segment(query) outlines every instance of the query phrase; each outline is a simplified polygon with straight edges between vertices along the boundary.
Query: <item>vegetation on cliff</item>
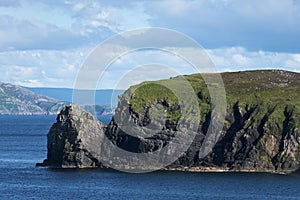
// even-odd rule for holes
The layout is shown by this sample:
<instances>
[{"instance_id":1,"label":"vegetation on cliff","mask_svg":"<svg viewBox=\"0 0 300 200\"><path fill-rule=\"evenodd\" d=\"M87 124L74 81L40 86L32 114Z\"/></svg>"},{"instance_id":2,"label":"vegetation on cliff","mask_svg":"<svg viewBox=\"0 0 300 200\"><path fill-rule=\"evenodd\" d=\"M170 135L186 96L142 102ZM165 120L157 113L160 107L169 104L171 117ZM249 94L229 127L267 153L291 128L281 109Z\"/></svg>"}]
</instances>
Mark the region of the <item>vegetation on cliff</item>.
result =
<instances>
[{"instance_id":1,"label":"vegetation on cliff","mask_svg":"<svg viewBox=\"0 0 300 200\"><path fill-rule=\"evenodd\" d=\"M284 111L292 112L294 117L299 119L300 115L300 74L297 73L279 70L262 70L258 71L230 72L220 74L223 79L226 92L226 96L228 112L231 112L234 104L238 104L241 112L245 112L249 109L256 108L254 114L261 119L268 112L268 120L278 124L282 130L283 128L283 124L277 122L283 122L285 118ZM124 95L129 101L134 112L141 114L152 105L159 103L163 105L168 110L168 116L172 116L173 121L180 117L180 111L175 109L176 112L171 113L178 104L178 100L173 92L165 87L163 83L168 82L180 88L180 81L175 81L178 79L182 79L182 77L176 77L168 80L165 80L146 82L131 87L126 91ZM202 116L206 116L210 111L210 95L204 80L200 74L192 74L183 76L191 85L198 97L198 100ZM294 120L295 125L299 127L299 120Z\"/></svg>"},{"instance_id":2,"label":"vegetation on cliff","mask_svg":"<svg viewBox=\"0 0 300 200\"><path fill-rule=\"evenodd\" d=\"M166 168L204 168L252 171L265 171L288 172L300 169L300 89L300 73L277 70L263 70L261 71L253 71L222 73L226 93L227 109L224 126L217 142L210 153L204 157L199 157L199 151L206 135L211 121L211 115L212 105L210 96L204 80L200 74L189 75L159 81L145 82L130 88L119 98L119 103L114 117L108 126L102 126L98 133L106 136L113 144L126 151L136 153L154 153L174 142L180 145L185 143L183 131L186 135L195 134L192 143L188 149ZM186 87L182 86L178 80L183 78L189 82L196 95L200 111L199 127L195 133L191 132L189 127L183 127L180 120L182 107L179 100L170 88L179 87L182 96L189 94ZM58 120L55 126L63 127L60 129L52 128L49 134L54 136L58 133L61 137L48 137L48 142L55 146L48 147L48 152L56 152L58 148L63 154L67 154L68 149L76 149L77 143L64 142L70 140L66 137L69 133L64 124ZM76 131L85 131L84 137L75 139L80 142L86 137L92 140L92 136L96 137L97 133L84 130L87 125L82 125L83 119L75 115L64 115L63 110L61 114L70 125L76 124ZM147 128L153 117L162 117L163 123L155 133L150 131L151 135L148 135ZM116 155L107 159L114 163L123 163L121 155ZM78 166L78 164L63 159L67 158L62 155L61 162L66 166ZM93 154L94 163L100 162L102 158L98 152ZM163 110L163 116L150 111L154 109L159 111ZM137 131L140 135L136 136L132 135L131 131ZM63 142L57 142L57 138L64 138ZM94 124L99 123L91 119L89 123ZM179 135L182 140L172 140ZM171 148L168 155L177 149ZM105 152L114 152L106 148ZM160 161L153 159L153 164ZM61 150L61 146L69 147ZM56 138L55 142L50 140L52 138ZM88 149L88 142L84 148ZM99 151L103 145L99 144ZM96 151L95 147L89 147ZM85 166L83 162L79 166ZM59 147L55 145L62 143Z\"/></svg>"},{"instance_id":3,"label":"vegetation on cliff","mask_svg":"<svg viewBox=\"0 0 300 200\"><path fill-rule=\"evenodd\" d=\"M300 73L278 70L259 70L257 71L229 72L221 74L226 91L227 109L223 135L215 147L213 153L205 160L199 160L196 156L198 147L190 150L194 152L190 158L185 158L181 160L188 160L186 164L191 165L197 165L200 163L207 163L227 167L250 168L261 168L284 169L298 166L300 158L300 137L299 133L300 121ZM173 108L179 103L176 97L172 92L167 90L161 83L167 82L176 84L176 80L183 77L176 77L168 80L145 82L130 88L125 92L125 96L129 102L134 114L139 119L145 121L147 110L155 104L162 104L169 113L167 118L176 122L180 116L178 109L176 114L172 113ZM205 134L208 128L211 105L209 92L201 74L192 74L183 76L191 85L197 95L201 114L201 134Z\"/></svg>"}]
</instances>

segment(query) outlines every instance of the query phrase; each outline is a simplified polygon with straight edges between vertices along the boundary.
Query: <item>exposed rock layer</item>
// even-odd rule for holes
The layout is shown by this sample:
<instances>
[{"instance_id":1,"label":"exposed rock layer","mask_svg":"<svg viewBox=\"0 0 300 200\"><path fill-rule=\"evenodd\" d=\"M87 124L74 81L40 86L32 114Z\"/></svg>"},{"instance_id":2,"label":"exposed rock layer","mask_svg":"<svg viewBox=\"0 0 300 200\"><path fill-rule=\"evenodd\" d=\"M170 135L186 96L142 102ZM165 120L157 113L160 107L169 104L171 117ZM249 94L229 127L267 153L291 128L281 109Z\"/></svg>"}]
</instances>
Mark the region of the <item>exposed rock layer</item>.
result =
<instances>
[{"instance_id":1,"label":"exposed rock layer","mask_svg":"<svg viewBox=\"0 0 300 200\"><path fill-rule=\"evenodd\" d=\"M213 169L223 169L236 170L289 172L299 170L300 166L300 150L299 111L297 106L282 102L276 103L235 101L232 104L229 99L224 127L221 136L210 154L203 158L199 158L199 150L204 139L210 122L210 111L206 112L204 117L199 124L199 128L191 145L181 156L167 167L167 169L178 168L184 169L195 168L201 170L210 168ZM115 116L107 126L98 121L88 113L74 105L64 108L58 116L57 121L50 130L48 136L48 156L43 165L54 167L95 167L103 166L102 160L110 160L117 163L123 159L127 159L114 154L112 149L104 148L103 139L108 138L111 143L126 151L137 153L152 153L157 151L170 144L178 132L181 124L175 120L165 120L164 124L160 131L156 132L150 136L144 131L152 118L147 114L149 107L144 107L143 111L138 113L133 110L131 105L125 97L120 97L118 106ZM141 134L135 137L122 130L118 124L120 121L137 125L140 129ZM174 109L174 105L169 104L165 99L158 99L157 101L164 104L164 108ZM209 99L203 97L200 93L198 96L201 99L209 104ZM130 161L128 161L129 165L123 167L130 167ZM274 88L275 83L269 87ZM299 83L293 83L293 87ZM288 84L290 81L283 81Z\"/></svg>"}]
</instances>

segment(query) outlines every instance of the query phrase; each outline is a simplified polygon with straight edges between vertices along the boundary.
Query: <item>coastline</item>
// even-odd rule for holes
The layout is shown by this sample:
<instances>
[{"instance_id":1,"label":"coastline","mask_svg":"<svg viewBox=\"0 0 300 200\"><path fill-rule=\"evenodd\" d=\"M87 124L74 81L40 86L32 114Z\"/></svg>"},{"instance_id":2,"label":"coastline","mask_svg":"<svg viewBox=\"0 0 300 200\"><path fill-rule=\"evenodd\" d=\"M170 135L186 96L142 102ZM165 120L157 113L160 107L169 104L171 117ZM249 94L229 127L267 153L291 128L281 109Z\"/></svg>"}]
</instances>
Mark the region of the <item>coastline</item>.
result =
<instances>
[{"instance_id":1,"label":"coastline","mask_svg":"<svg viewBox=\"0 0 300 200\"><path fill-rule=\"evenodd\" d=\"M296 171L289 170L291 171L283 171L269 170L265 170L259 169L261 170L255 169L238 169L240 170L234 169L226 168L208 167L174 167L170 168L165 168L160 171L176 171L193 172L197 172L201 173L206 172L211 173L209 172L218 173L267 173L276 174L280 174L284 175L289 174L296 172Z\"/></svg>"},{"instance_id":2,"label":"coastline","mask_svg":"<svg viewBox=\"0 0 300 200\"><path fill-rule=\"evenodd\" d=\"M168 167L157 170L152 170L154 171L169 172L175 171L173 172L183 172L204 173L266 173L275 174L286 175L294 173L297 173L297 169L296 171L288 170L283 171L263 169L235 169L216 167L186 167L182 166L180 167ZM116 170L112 168L103 166L66 166L66 165L59 167L48 166L42 163L36 163L36 167L44 167L52 169L63 169L61 170L67 169L65 170L72 169L82 169L86 170L93 169L99 169L108 170L119 171L121 170ZM134 170L134 169L127 166L127 167L123 169L127 171L130 170Z\"/></svg>"}]
</instances>

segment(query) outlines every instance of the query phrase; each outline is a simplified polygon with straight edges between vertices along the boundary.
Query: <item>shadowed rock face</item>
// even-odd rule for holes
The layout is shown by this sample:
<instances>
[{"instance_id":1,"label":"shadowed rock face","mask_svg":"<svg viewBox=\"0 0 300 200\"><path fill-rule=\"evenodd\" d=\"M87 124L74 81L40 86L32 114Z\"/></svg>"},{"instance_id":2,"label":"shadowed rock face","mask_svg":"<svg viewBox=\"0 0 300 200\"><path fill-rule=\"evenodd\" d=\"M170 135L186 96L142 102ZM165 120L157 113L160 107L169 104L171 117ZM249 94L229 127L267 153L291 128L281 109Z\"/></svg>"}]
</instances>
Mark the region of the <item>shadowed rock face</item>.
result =
<instances>
[{"instance_id":1,"label":"shadowed rock face","mask_svg":"<svg viewBox=\"0 0 300 200\"><path fill-rule=\"evenodd\" d=\"M187 127L184 132L195 136L188 150L166 168L197 167L201 168L210 167L217 169L245 170L288 172L300 169L300 151L299 112L298 107L282 102L274 104L266 102L255 102L251 103L239 101L229 102L225 122L221 136L210 154L203 158L199 158L199 150L204 139L210 122L210 111L204 113L197 132L192 134ZM141 112L135 112L127 99L120 97L119 104L113 119L107 126L98 121L91 115L75 105L64 108L57 117L57 122L53 125L48 134L48 155L43 165L54 167L103 167L102 160L111 161L121 165L121 160L126 158L121 158L103 144L104 138L108 139L111 143L126 151L137 153L152 153L158 151L172 143L181 126L180 121L165 119L164 124L158 131L149 136L145 130L152 119L148 112L150 105ZM126 131L122 130L118 123L136 124L135 128L140 128L140 133L137 137L127 134L131 127ZM173 105L165 99L158 99L157 102L163 104L164 108L171 110L179 107ZM199 95L203 99L208 105L210 100ZM181 142L185 142L184 137ZM170 152L175 150L170 148Z\"/></svg>"},{"instance_id":2,"label":"shadowed rock face","mask_svg":"<svg viewBox=\"0 0 300 200\"><path fill-rule=\"evenodd\" d=\"M48 145L47 143L48 153L47 158L43 164L52 167L73 168L96 167L100 167L101 165L95 157L100 154L102 138L106 129L105 125L98 121L89 113L83 110L79 106L73 105L67 106L61 110L57 117L57 122L53 124L47 136Z\"/></svg>"},{"instance_id":3,"label":"shadowed rock face","mask_svg":"<svg viewBox=\"0 0 300 200\"><path fill-rule=\"evenodd\" d=\"M284 133L278 132L278 124L272 124L264 125L267 123L265 119L257 119L259 122L257 127L245 126L245 121L250 118L253 111L249 110L248 113L242 113L237 110L238 105L235 105L231 114L227 116L227 120L232 121L228 128L224 129L223 135L215 146L212 153L203 159L199 159L198 154L205 135L200 131L196 135L193 142L188 150L179 159L169 166L171 168L184 167L213 167L228 168L234 170L280 171L294 171L300 168L299 159L300 161L299 147L300 135L297 127L293 127L293 113L286 108L284 112L286 118L283 123L284 129ZM129 135L120 129L114 120L107 126L98 121L90 114L83 110L79 106L73 105L64 108L57 117L57 121L51 128L48 134L48 155L43 165L52 167L73 168L98 167L103 167L100 161L101 151L104 151L101 143L104 137L109 138L111 142L124 150L139 153L147 153L155 151L168 144L176 134L176 130L166 129L151 137L147 138L139 138ZM206 126L205 121L202 126ZM105 151L111 151L109 148Z\"/></svg>"}]
</instances>

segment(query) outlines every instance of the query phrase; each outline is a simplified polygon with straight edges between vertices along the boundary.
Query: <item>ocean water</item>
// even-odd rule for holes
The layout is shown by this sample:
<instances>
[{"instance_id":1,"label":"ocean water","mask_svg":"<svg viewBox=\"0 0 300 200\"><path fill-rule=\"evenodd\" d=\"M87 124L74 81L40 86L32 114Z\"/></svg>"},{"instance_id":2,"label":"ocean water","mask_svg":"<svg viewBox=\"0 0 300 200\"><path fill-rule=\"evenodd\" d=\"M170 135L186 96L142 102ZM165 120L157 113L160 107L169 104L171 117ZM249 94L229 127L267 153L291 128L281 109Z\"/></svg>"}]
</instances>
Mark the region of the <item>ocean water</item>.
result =
<instances>
[{"instance_id":1,"label":"ocean water","mask_svg":"<svg viewBox=\"0 0 300 200\"><path fill-rule=\"evenodd\" d=\"M45 158L47 153L46 144L46 135L53 122L55 121L56 116L0 116L0 199L300 199L300 175L284 175L261 173L203 173L181 172L157 172L142 174L131 174L109 170L93 169L59 169L35 168L35 162L41 162ZM107 122L110 116L102 116L101 119Z\"/></svg>"}]
</instances>

